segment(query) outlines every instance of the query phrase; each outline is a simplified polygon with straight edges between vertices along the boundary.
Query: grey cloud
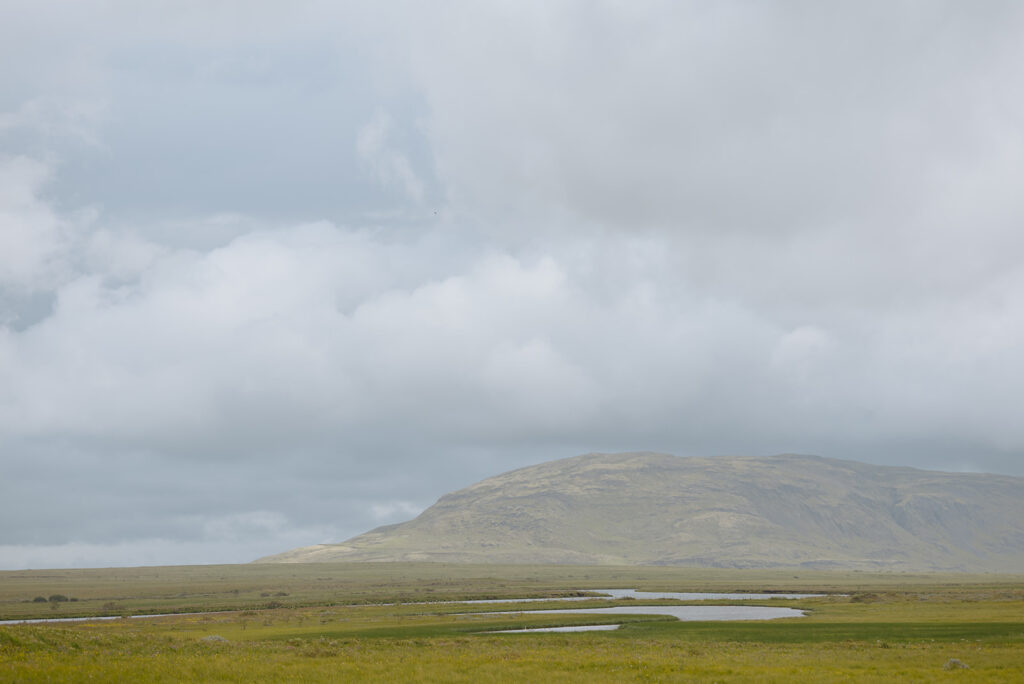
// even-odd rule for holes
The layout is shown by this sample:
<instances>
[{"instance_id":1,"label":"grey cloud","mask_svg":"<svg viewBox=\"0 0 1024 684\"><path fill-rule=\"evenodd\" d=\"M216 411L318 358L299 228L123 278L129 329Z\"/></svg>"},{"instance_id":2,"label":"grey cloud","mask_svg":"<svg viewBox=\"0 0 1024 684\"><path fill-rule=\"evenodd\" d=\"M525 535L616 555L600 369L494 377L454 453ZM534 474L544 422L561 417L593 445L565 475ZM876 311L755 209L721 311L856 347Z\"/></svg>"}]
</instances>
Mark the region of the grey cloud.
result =
<instances>
[{"instance_id":1,"label":"grey cloud","mask_svg":"<svg viewBox=\"0 0 1024 684\"><path fill-rule=\"evenodd\" d=\"M979 16L967 7L946 4L927 11L912 3L808 6L672 3L653 11L644 3L629 8L572 4L546 8L507 6L498 11L478 7L461 23L440 13L426 12L431 31L414 31L417 65L431 109L431 129L441 170L452 192L491 219L527 206L559 206L589 222L632 228L656 226L689 232L787 233L859 222L880 230L945 190L935 184L958 183L980 174L1000 175L991 165L1004 156L1022 104L1017 83L1021 13L1014 5L993 5ZM437 35L443 36L444 50L432 47Z\"/></svg>"},{"instance_id":2,"label":"grey cloud","mask_svg":"<svg viewBox=\"0 0 1024 684\"><path fill-rule=\"evenodd\" d=\"M710 4L404 5L401 10L303 3L287 14L270 5L190 5L175 13L116 4L90 7L102 25L89 40L21 5L0 48L39 63L40 86L19 67L0 72L0 345L0 566L241 561L301 544L338 540L409 515L447 491L514 467L591 450L651 449L694 455L798 451L884 463L1024 474L1024 435L1015 414L1024 382L1022 239L1019 10L1014 4Z\"/></svg>"}]
</instances>

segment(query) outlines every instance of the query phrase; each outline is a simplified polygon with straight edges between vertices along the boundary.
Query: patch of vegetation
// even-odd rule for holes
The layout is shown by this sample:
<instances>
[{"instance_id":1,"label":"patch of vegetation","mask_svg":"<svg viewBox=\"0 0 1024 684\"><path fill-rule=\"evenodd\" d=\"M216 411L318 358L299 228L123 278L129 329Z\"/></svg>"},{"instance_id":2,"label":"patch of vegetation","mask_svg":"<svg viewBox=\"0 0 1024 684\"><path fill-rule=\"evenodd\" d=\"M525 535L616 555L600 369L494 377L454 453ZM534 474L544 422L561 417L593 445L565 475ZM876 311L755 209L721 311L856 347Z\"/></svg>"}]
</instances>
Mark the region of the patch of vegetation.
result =
<instances>
[{"instance_id":1,"label":"patch of vegetation","mask_svg":"<svg viewBox=\"0 0 1024 684\"><path fill-rule=\"evenodd\" d=\"M75 607L107 608L109 613L172 605L204 608L236 605L230 612L100 622L0 625L0 681L144 680L149 681L425 681L483 682L526 681L855 681L934 680L966 671L973 681L1012 681L1024 671L1024 582L1022 578L924 576L916 578L839 573L787 578L771 573L720 573L717 578L698 570L648 568L433 566L408 564L383 568L274 566L275 574L249 566L109 571L56 571L22 574L15 583L0 573L0 598L49 594L56 585L83 598ZM614 587L673 590L813 590L827 587L848 595L794 601L756 601L757 605L787 605L809 610L809 617L765 622L679 622L659 616L504 615L514 604L461 605L445 604L390 605L398 595L413 600L567 594L589 588ZM599 622L625 624L619 631L569 634L489 634L492 630ZM31 610L39 604L13 598L2 606ZM283 587L288 596L263 596L268 587ZM265 610L269 597L282 605ZM618 605L643 605L644 601L620 601ZM872 593L870 600L854 600L861 593Z\"/></svg>"},{"instance_id":2,"label":"patch of vegetation","mask_svg":"<svg viewBox=\"0 0 1024 684\"><path fill-rule=\"evenodd\" d=\"M142 614L261 609L271 597L288 607L523 597L572 596L583 590L616 587L669 591L840 592L853 595L870 593L890 602L887 592L912 600L932 602L970 596L983 601L998 594L1007 600L1024 598L1024 576L888 573L623 566L491 565L431 563L312 563L150 567L76 570L0 571L0 620L50 617L48 605L21 600L26 596L69 595L79 600L62 604L61 616L102 615L104 603L117 602L120 612Z\"/></svg>"}]
</instances>

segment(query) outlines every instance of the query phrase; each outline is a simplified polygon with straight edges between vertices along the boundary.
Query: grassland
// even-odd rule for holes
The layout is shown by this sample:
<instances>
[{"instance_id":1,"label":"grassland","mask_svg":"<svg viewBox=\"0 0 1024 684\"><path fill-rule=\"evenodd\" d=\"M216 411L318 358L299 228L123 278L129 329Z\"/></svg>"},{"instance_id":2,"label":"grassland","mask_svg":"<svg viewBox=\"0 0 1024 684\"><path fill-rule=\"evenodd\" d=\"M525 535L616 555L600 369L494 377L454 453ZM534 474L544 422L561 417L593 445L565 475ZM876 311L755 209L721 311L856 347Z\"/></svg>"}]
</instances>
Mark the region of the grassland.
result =
<instances>
[{"instance_id":1,"label":"grassland","mask_svg":"<svg viewBox=\"0 0 1024 684\"><path fill-rule=\"evenodd\" d=\"M1024 681L1024 577L714 570L565 566L474 566L419 564L341 564L185 567L0 573L0 614L2 618L193 611L229 611L202 615L0 627L0 681L186 681L793 681L943 681L956 677L977 681ZM385 605L393 602L561 595L603 586L657 590L766 590L843 592L849 595L793 601L756 601L760 605L790 605L810 611L806 618L766 622L687 623L646 616L600 616L607 622L626 622L621 630L600 633L491 635L488 630L603 621L596 617L466 614L467 606L445 604ZM78 601L33 603L33 597L61 594ZM472 609L502 612L509 604L489 604ZM952 658L968 665L970 669L943 669Z\"/></svg>"}]
</instances>

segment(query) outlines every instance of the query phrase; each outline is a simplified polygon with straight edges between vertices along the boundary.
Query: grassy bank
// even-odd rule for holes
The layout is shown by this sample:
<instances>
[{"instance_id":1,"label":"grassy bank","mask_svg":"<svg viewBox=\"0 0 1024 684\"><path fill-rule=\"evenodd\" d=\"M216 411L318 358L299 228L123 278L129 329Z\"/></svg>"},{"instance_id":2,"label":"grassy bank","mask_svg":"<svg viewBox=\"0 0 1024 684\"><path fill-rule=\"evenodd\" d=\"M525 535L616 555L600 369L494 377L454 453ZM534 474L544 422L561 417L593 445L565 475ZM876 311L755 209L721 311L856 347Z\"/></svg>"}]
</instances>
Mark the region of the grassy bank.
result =
<instances>
[{"instance_id":1,"label":"grassy bank","mask_svg":"<svg viewBox=\"0 0 1024 684\"><path fill-rule=\"evenodd\" d=\"M236 608L229 613L94 622L0 627L0 681L62 681L143 679L149 681L598 681L832 681L851 678L861 681L938 681L965 675L972 681L1024 681L1024 579L1007 577L731 571L651 568L482 566L379 565L375 566L218 566L119 570L0 573L0 602L6 615L32 609L46 617L115 600L122 606L158 610ZM767 622L682 622L649 616L496 615L512 605L473 606L490 612L468 615L466 605L380 605L397 599L420 600L554 594L601 586L669 590L737 590L838 591L849 595L793 601L756 601L761 605L787 605L807 609L808 617ZM492 635L494 629L603 622L626 623L620 630L601 633ZM57 592L80 600L59 605L23 603L35 596Z\"/></svg>"},{"instance_id":2,"label":"grassy bank","mask_svg":"<svg viewBox=\"0 0 1024 684\"><path fill-rule=\"evenodd\" d=\"M840 572L776 570L738 570L624 566L476 565L419 563L316 563L312 564L264 564L122 568L83 570L0 571L0 619L253 609L340 604L565 595L576 590L615 587L672 591L766 591L855 593L863 597L889 592L925 594L939 592L946 596L1020 595L1024 576ZM34 603L32 599L57 595L68 597L68 601Z\"/></svg>"}]
</instances>

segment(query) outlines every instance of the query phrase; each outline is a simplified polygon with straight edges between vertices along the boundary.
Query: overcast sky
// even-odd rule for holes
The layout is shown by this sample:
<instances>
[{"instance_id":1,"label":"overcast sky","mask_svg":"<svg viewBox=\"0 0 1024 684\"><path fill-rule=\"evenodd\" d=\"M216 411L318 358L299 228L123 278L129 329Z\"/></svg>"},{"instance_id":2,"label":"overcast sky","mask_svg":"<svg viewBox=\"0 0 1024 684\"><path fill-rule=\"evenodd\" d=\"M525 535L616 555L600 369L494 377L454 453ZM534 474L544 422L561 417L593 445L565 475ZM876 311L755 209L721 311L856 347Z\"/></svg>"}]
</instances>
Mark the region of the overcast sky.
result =
<instances>
[{"instance_id":1,"label":"overcast sky","mask_svg":"<svg viewBox=\"0 0 1024 684\"><path fill-rule=\"evenodd\" d=\"M506 470L590 451L654 450L693 456L795 452L920 468L1024 474L1024 4L1017 2L337 2L0 0L0 568L242 562L301 545L342 540L378 525L409 519L445 493Z\"/></svg>"}]
</instances>

